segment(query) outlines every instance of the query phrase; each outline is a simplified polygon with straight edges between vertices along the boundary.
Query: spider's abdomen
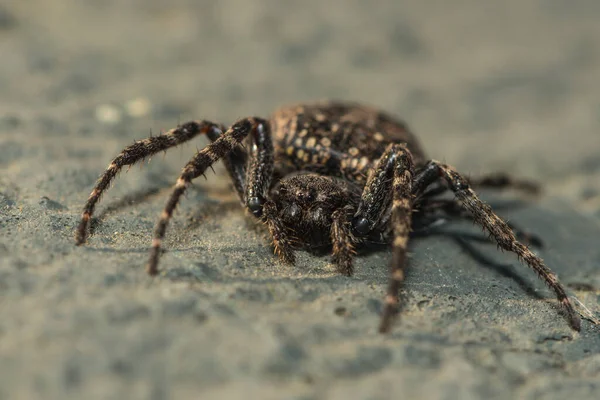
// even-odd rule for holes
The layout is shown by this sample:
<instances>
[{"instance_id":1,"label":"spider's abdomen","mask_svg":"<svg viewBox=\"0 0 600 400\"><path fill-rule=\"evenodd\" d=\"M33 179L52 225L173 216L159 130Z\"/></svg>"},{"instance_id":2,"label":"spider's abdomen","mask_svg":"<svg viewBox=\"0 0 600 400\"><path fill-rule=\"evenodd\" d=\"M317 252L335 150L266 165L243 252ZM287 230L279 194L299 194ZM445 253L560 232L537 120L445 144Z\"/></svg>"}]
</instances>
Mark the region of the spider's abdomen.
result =
<instances>
[{"instance_id":1,"label":"spider's abdomen","mask_svg":"<svg viewBox=\"0 0 600 400\"><path fill-rule=\"evenodd\" d=\"M281 108L272 115L271 122L277 159L289 163L296 169L314 170L323 173L332 173L345 169L357 173L351 177L361 181L373 161L377 160L383 153L389 143L404 143L412 154L414 163L418 165L425 161L425 157L420 145L405 123L375 109L351 103L322 102L324 103L306 104Z\"/></svg>"}]
</instances>

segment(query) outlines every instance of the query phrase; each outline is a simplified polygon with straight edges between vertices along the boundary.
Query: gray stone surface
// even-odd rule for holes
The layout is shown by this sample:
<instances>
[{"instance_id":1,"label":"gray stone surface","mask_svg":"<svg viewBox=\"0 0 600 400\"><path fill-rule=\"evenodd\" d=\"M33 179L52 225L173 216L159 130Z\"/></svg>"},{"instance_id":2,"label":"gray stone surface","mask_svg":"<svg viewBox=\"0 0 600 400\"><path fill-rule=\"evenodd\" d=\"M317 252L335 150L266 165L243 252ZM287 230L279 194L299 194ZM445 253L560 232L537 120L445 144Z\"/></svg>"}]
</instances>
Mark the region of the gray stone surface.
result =
<instances>
[{"instance_id":1,"label":"gray stone surface","mask_svg":"<svg viewBox=\"0 0 600 400\"><path fill-rule=\"evenodd\" d=\"M547 246L539 253L592 312L600 313L600 138L600 3L594 0L507 1L490 4L473 0L446 2L352 1L94 1L70 0L13 2L0 0L0 360L0 399L77 398L383 399L387 398L438 399L590 399L600 396L600 329L585 320L581 334L571 330L546 287L509 254L497 253L493 245L473 244L486 260L475 257L447 236L413 240L401 319L388 337L375 333L390 253L383 251L360 257L354 278L338 277L327 260L301 253L296 268L282 266L273 258L262 233L241 211L220 168L192 189L169 228L161 278L151 279L142 272L154 222L182 165L204 142L203 138L123 174L98 207L98 221L87 247L74 247L72 238L80 210L99 173L122 147L134 140L194 117L230 122L243 115L266 115L279 104L322 98L358 99L406 117L431 155L472 174L501 170L541 181L547 192L540 199L501 209L501 215L542 236ZM514 201L514 195L486 193L493 205ZM479 234L467 222L448 225L448 230Z\"/></svg>"}]
</instances>

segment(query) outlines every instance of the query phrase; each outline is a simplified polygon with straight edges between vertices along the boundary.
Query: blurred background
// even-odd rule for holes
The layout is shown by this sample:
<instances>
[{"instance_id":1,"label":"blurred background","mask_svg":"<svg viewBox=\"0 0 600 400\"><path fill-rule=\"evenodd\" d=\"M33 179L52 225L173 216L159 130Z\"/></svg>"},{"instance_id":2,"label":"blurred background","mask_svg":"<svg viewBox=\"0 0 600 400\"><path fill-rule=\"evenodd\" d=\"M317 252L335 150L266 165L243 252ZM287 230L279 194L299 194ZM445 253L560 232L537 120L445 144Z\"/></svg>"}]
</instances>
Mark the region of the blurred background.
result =
<instances>
[{"instance_id":1,"label":"blurred background","mask_svg":"<svg viewBox=\"0 0 600 400\"><path fill-rule=\"evenodd\" d=\"M392 335L383 338L375 332L390 252L381 251L358 259L356 277L337 275L326 257L317 258L300 251L296 268L279 264L260 232L253 230L223 174L197 180L169 227L161 266L165 274L152 280L142 272L153 227L183 164L207 142L202 137L121 176L99 204L93 234L86 246L76 247L72 236L82 207L99 174L125 145L190 119L205 119L228 123L249 115L267 116L280 105L322 99L354 100L378 107L407 121L430 155L472 175L501 171L542 182L545 196L500 214L541 236L547 246L541 251L545 260L591 309L598 310L600 186L600 0L300 0L0 0L0 399L105 399L228 398L255 399L388 398L391 392L412 399L526 398L531 399L598 398L600 334L586 321L580 335L571 330L553 303L554 295L511 255L500 256L493 246L480 246L500 265L473 258L445 236L411 242L402 318Z\"/></svg>"},{"instance_id":2,"label":"blurred background","mask_svg":"<svg viewBox=\"0 0 600 400\"><path fill-rule=\"evenodd\" d=\"M3 142L0 158L5 166L21 154L36 152L50 161L60 155L63 162L98 169L126 143L188 119L201 118L229 123L247 114L265 116L282 104L329 98L358 101L380 107L406 120L417 133L431 156L444 160L471 174L502 170L542 181L550 192L562 195L587 211L600 209L597 199L600 188L600 3L594 0L511 0L484 3L476 0L439 1L359 0L200 0L88 0L18 1L2 0L0 4L0 130ZM10 165L26 188L32 177L26 165ZM83 137L89 152L66 151Z\"/></svg>"}]
</instances>

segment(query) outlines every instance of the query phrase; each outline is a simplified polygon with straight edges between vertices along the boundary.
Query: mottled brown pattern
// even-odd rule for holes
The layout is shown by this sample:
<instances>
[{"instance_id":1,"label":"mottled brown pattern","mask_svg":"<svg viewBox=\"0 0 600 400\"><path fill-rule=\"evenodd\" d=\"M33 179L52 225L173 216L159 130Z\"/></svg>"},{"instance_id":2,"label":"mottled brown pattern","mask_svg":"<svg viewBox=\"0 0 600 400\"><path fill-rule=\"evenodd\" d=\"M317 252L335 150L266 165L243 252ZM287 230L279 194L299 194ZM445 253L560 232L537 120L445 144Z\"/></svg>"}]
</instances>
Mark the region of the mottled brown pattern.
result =
<instances>
[{"instance_id":1,"label":"mottled brown pattern","mask_svg":"<svg viewBox=\"0 0 600 400\"><path fill-rule=\"evenodd\" d=\"M425 162L425 156L418 142L404 122L373 108L351 103L322 101L317 103L283 107L276 111L270 119L274 130L274 138L278 151L275 156L280 162L295 169L319 172L333 173L358 182L364 182L372 162L381 156L389 143L407 144L415 163L419 165Z\"/></svg>"}]
</instances>

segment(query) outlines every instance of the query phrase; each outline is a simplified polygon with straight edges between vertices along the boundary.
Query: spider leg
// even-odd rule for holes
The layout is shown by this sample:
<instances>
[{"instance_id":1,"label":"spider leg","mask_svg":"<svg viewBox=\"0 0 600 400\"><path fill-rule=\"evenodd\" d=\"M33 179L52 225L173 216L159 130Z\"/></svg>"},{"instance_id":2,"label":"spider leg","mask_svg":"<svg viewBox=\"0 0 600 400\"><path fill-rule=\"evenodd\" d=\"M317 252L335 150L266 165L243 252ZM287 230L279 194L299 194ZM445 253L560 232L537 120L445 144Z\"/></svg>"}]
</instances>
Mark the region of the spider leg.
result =
<instances>
[{"instance_id":1,"label":"spider leg","mask_svg":"<svg viewBox=\"0 0 600 400\"><path fill-rule=\"evenodd\" d=\"M180 199L193 179L203 174L213 164L219 160L229 156L250 133L253 137L261 136L261 132L269 130L267 122L258 118L247 118L238 121L212 143L208 145L194 156L183 169L174 187L171 195L160 217L155 229L149 261L147 267L147 272L151 275L156 275L158 272L158 263L161 244L165 234L168 223ZM249 203L247 208L251 208Z\"/></svg>"},{"instance_id":2,"label":"spider leg","mask_svg":"<svg viewBox=\"0 0 600 400\"><path fill-rule=\"evenodd\" d=\"M246 175L246 182L244 196L246 207L256 218L260 218L267 227L271 235L274 251L282 262L293 265L295 262L294 245L297 239L289 234L289 228L284 225L279 217L276 205L272 200L268 199L268 193L274 173L274 149L270 132L265 129L258 129L253 137L254 141L249 148L249 157Z\"/></svg>"},{"instance_id":3,"label":"spider leg","mask_svg":"<svg viewBox=\"0 0 600 400\"><path fill-rule=\"evenodd\" d=\"M414 172L412 157L410 153L403 145L390 144L369 175L358 209L352 221L353 228L359 235L367 235L380 221L389 205L390 192L392 197L391 218L390 220L394 238L392 246L392 257L390 265L390 279L385 300L385 304L379 329L383 333L389 331L392 320L398 308L398 292L401 284L404 279L404 270L407 260L407 245L411 226L412 204L412 184Z\"/></svg>"},{"instance_id":4,"label":"spider leg","mask_svg":"<svg viewBox=\"0 0 600 400\"><path fill-rule=\"evenodd\" d=\"M445 179L451 189L464 208L470 212L474 221L488 231L502 249L513 252L541 277L555 293L559 301L566 310L572 327L576 330L580 330L580 319L568 297L565 290L552 270L544 264L543 260L537 256L525 245L519 242L511 228L499 217L493 212L490 206L480 200L464 178L451 166L432 160L423 169L419 175L421 179L417 186L422 189L439 177Z\"/></svg>"},{"instance_id":5,"label":"spider leg","mask_svg":"<svg viewBox=\"0 0 600 400\"><path fill-rule=\"evenodd\" d=\"M272 238L275 254L285 263L294 265L295 261L293 246L295 239L290 237L286 232L285 226L280 222L275 205L272 201L266 199L266 193L273 178L274 162L274 152L270 133L263 129L256 129L256 135L252 138L255 142L250 144L250 155L240 144L227 156L223 158L224 163L233 182L237 193L244 207L248 207L252 214L262 219L267 226Z\"/></svg>"},{"instance_id":6,"label":"spider leg","mask_svg":"<svg viewBox=\"0 0 600 400\"><path fill-rule=\"evenodd\" d=\"M286 235L284 227L278 223L273 205L266 200L266 193L272 179L274 166L274 152L270 134L265 125L259 125L251 138L251 142L248 151L240 144L235 147L232 152L222 159L232 180L237 193L244 207L248 207L257 218L263 216L273 238L275 251L284 262L293 264L295 260L292 247L293 240ZM217 140L222 134L217 132L208 135L212 142Z\"/></svg>"},{"instance_id":7,"label":"spider leg","mask_svg":"<svg viewBox=\"0 0 600 400\"><path fill-rule=\"evenodd\" d=\"M278 217L275 203L268 199L263 206L263 220L269 231L272 238L274 252L284 264L294 265L296 260L294 250L294 245L296 238L291 237L287 232L287 229Z\"/></svg>"},{"instance_id":8,"label":"spider leg","mask_svg":"<svg viewBox=\"0 0 600 400\"><path fill-rule=\"evenodd\" d=\"M266 121L261 121L252 132L251 141L249 148L249 158L246 173L246 182L244 198L245 204L247 208L255 217L260 218L263 213L263 207L267 199L267 193L273 176L274 164L274 149L272 141L270 128Z\"/></svg>"},{"instance_id":9,"label":"spider leg","mask_svg":"<svg viewBox=\"0 0 600 400\"><path fill-rule=\"evenodd\" d=\"M286 227L279 217L277 208L275 202L269 199L267 195L273 175L274 167L274 153L270 135L263 135L257 145L251 147L251 153L246 177L247 181L247 186L245 190L245 196L248 208L255 217L260 218L267 227L271 236L274 252L282 262L291 265L295 264L294 244L298 239L289 235L289 227Z\"/></svg>"},{"instance_id":10,"label":"spider leg","mask_svg":"<svg viewBox=\"0 0 600 400\"><path fill-rule=\"evenodd\" d=\"M512 188L531 195L538 195L541 191L539 184L533 181L515 178L505 173L495 173L477 177L464 177L471 186L477 188L487 188L503 190ZM447 184L437 181L435 186L428 186L426 192L418 188L418 185L414 186L414 190L418 191L423 197L430 197L442 194L448 190ZM416 177L416 183L420 182L422 178L429 176L426 168L420 172L426 175Z\"/></svg>"},{"instance_id":11,"label":"spider leg","mask_svg":"<svg viewBox=\"0 0 600 400\"><path fill-rule=\"evenodd\" d=\"M418 207L422 217L431 219L423 229L426 230L433 225L437 226L446 222L445 216L457 219L464 219L473 221L473 215L462 207L455 199L427 199ZM532 245L541 248L544 246L543 241L536 235L520 228L509 222L505 221L508 226L514 233L517 239L528 245ZM437 211L443 212L443 216L435 216Z\"/></svg>"},{"instance_id":12,"label":"spider leg","mask_svg":"<svg viewBox=\"0 0 600 400\"><path fill-rule=\"evenodd\" d=\"M232 180L234 188L244 206L245 177L248 155L244 147L239 143L227 156L223 157L222 161L226 168L226 169ZM220 131L214 130L207 134L212 143L220 137L222 136L224 129Z\"/></svg>"},{"instance_id":13,"label":"spider leg","mask_svg":"<svg viewBox=\"0 0 600 400\"><path fill-rule=\"evenodd\" d=\"M254 137L254 143L250 144L244 196L246 207L256 218L260 218L268 228L272 238L274 251L282 262L293 265L295 263L294 244L296 238L290 237L286 228L278 216L275 203L267 198L274 170L274 149L270 132L265 129L258 129Z\"/></svg>"},{"instance_id":14,"label":"spider leg","mask_svg":"<svg viewBox=\"0 0 600 400\"><path fill-rule=\"evenodd\" d=\"M333 245L332 262L336 267L339 272L347 276L352 276L353 272L353 266L352 262L353 258L356 253L354 248L353 237L351 230L351 217L352 207L347 207L335 211L332 216L331 239Z\"/></svg>"},{"instance_id":15,"label":"spider leg","mask_svg":"<svg viewBox=\"0 0 600 400\"><path fill-rule=\"evenodd\" d=\"M117 174L124 166L131 165L157 153L178 145L190 140L200 134L213 134L221 129L219 125L213 123L208 121L191 121L177 127L166 132L161 135L152 137L137 141L123 150L117 157L113 159L104 173L100 176L83 209L81 220L76 232L76 244L81 245L86 241L88 224L93 214L96 205L103 193L106 191Z\"/></svg>"}]
</instances>

